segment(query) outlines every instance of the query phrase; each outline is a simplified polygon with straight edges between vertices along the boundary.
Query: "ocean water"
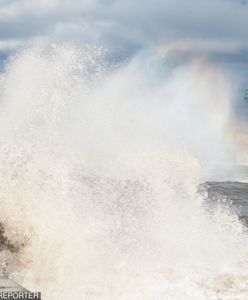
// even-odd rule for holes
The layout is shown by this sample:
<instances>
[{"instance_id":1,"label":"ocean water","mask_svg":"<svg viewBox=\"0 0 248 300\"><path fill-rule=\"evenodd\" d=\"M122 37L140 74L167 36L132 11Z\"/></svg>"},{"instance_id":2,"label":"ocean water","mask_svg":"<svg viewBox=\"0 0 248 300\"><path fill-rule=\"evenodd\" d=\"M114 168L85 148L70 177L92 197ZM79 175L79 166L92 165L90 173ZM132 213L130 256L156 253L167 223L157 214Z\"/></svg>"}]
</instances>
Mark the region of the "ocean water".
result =
<instances>
[{"instance_id":1,"label":"ocean water","mask_svg":"<svg viewBox=\"0 0 248 300\"><path fill-rule=\"evenodd\" d=\"M114 300L237 300L248 299L248 241L247 228L242 219L244 206L240 215L231 201L242 190L240 199L245 202L245 188L239 187L239 183L211 183L212 180L223 180L219 174L220 165L224 174L227 163L234 164L236 147L232 145L228 130L232 97L232 85L227 74L219 67L197 58L182 65L174 66L151 53L141 53L129 60L116 64L110 62L103 50L95 47L77 47L70 45L42 45L22 50L7 62L0 78L0 221L2 225L0 234L3 244L0 254L1 270L29 290L42 291L43 299Z\"/></svg>"},{"instance_id":2,"label":"ocean water","mask_svg":"<svg viewBox=\"0 0 248 300\"><path fill-rule=\"evenodd\" d=\"M237 182L228 181L226 182L208 182L201 185L200 189L203 189L207 194L207 200L209 204L214 206L219 204L227 206L231 209L234 214L238 216L241 221L247 226L248 224L248 183L244 182Z\"/></svg>"}]
</instances>

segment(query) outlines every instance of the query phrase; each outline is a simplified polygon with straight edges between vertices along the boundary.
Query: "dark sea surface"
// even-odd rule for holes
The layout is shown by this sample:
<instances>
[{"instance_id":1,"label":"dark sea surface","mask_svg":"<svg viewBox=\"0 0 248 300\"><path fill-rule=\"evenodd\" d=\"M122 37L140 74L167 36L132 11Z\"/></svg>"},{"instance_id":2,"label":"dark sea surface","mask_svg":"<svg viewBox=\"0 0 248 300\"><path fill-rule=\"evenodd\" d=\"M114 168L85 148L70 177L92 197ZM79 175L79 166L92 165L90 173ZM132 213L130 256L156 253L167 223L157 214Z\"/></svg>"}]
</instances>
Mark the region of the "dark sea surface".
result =
<instances>
[{"instance_id":1,"label":"dark sea surface","mask_svg":"<svg viewBox=\"0 0 248 300\"><path fill-rule=\"evenodd\" d=\"M204 183L200 186L200 190L207 193L207 198L209 202L213 204L218 203L222 203L230 208L234 213L238 215L239 219L246 225L248 226L248 183L244 182L230 181L220 182L212 181Z\"/></svg>"}]
</instances>

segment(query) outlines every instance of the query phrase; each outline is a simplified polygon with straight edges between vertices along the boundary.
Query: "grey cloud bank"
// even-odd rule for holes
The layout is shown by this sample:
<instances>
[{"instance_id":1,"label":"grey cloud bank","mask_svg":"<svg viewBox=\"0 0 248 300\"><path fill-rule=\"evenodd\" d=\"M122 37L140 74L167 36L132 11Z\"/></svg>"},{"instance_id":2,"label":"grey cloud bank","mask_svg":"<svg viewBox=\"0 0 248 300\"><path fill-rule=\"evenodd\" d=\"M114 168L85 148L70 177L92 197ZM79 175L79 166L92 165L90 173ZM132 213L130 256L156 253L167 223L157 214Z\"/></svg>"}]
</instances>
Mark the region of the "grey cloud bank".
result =
<instances>
[{"instance_id":1,"label":"grey cloud bank","mask_svg":"<svg viewBox=\"0 0 248 300\"><path fill-rule=\"evenodd\" d=\"M35 40L68 41L97 44L105 47L115 56L128 56L140 49L155 47L166 47L170 45L183 50L204 53L214 56L222 55L228 61L248 62L248 8L247 1L221 0L157 0L151 1L145 0L127 1L101 0L0 0L0 51L2 55L7 55L12 52Z\"/></svg>"}]
</instances>

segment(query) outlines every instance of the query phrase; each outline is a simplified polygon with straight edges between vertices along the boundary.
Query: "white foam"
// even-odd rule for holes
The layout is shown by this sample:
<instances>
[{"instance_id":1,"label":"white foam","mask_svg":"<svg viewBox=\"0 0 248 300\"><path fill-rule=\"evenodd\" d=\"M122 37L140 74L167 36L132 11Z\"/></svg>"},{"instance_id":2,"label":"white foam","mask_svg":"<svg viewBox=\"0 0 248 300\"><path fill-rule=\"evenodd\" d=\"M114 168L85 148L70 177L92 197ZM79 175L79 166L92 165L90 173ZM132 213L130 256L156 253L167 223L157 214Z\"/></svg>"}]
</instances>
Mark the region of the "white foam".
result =
<instances>
[{"instance_id":1,"label":"white foam","mask_svg":"<svg viewBox=\"0 0 248 300\"><path fill-rule=\"evenodd\" d=\"M205 62L194 62L164 73L150 57L142 55L130 62L111 69L98 48L79 49L71 46L56 47L48 47L27 49L11 59L1 78L0 145L0 221L4 224L7 237L21 249L17 254L5 253L3 257L4 264L8 263L8 271L11 277L30 290L41 291L44 299L114 299L129 300L164 299L169 300L229 299L234 296L247 298L247 236L236 217L221 207L214 212L206 212L202 198L197 193L197 185L203 177L208 163L225 162L229 157L229 148L223 145L223 133L228 116L229 106L228 83L221 71Z\"/></svg>"}]
</instances>

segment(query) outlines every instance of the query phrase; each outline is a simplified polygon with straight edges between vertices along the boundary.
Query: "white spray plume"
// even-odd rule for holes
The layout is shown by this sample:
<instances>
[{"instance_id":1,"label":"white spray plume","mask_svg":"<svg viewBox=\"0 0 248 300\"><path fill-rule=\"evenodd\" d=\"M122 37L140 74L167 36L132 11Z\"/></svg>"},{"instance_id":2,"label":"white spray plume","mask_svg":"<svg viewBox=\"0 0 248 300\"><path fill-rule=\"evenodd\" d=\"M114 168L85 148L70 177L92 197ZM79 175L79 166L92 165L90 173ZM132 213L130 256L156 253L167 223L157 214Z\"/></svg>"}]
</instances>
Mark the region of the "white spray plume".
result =
<instances>
[{"instance_id":1,"label":"white spray plume","mask_svg":"<svg viewBox=\"0 0 248 300\"><path fill-rule=\"evenodd\" d=\"M210 299L221 295L221 299L229 299L234 295L248 296L243 286L247 283L247 237L235 216L221 208L211 213L205 210L202 197L197 192L197 187L203 176L207 165L229 158L228 149L223 144L223 136L229 112L229 85L221 71L205 62L195 61L173 69L165 63L162 69L159 61L143 54L130 61L117 66L111 66L98 48L79 48L70 46L26 49L11 59L1 77L0 136L0 221L4 227L6 236L18 251L14 253L2 251L1 259L10 276L31 290L41 290L44 299L102 299L141 300L156 299L163 300Z\"/></svg>"}]
</instances>

